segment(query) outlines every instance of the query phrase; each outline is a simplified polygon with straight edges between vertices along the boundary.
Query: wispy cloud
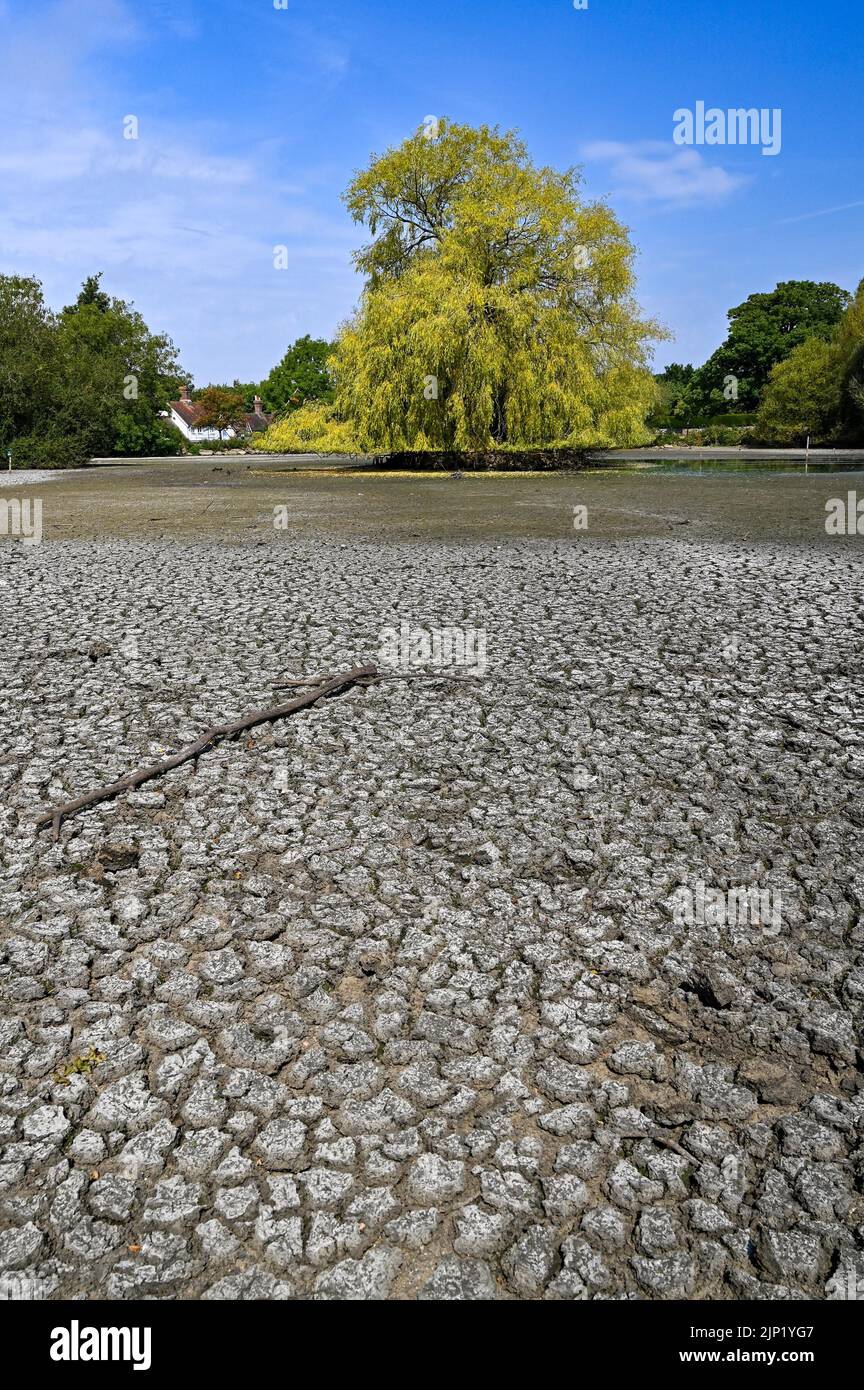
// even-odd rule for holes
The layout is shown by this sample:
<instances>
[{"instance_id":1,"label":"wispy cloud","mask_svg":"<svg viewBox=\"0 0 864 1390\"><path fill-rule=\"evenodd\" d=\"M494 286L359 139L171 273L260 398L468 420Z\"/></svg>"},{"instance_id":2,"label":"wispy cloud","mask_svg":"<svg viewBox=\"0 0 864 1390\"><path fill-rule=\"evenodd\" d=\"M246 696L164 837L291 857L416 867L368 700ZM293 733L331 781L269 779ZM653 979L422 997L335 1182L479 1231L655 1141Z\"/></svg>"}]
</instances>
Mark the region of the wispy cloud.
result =
<instances>
[{"instance_id":1,"label":"wispy cloud","mask_svg":"<svg viewBox=\"0 0 864 1390\"><path fill-rule=\"evenodd\" d=\"M329 332L356 298L358 285L349 258L358 234L337 203L322 210L313 172L300 169L290 182L281 176L282 154L272 130L237 153L238 137L229 122L142 113L137 139L124 139L123 118L129 106L117 106L116 59L127 61L193 23L188 6L154 2L143 30L135 5L119 0L58 0L29 13L0 1L0 23L4 44L4 79L0 91L0 181L15 194L0 202L0 272L37 275L54 307L70 301L84 275L103 269L107 291L135 302L154 330L170 332L185 364L197 380L263 376L298 331ZM287 269L275 268L274 247L287 246ZM333 72L340 65L334 52L323 64Z\"/></svg>"},{"instance_id":2,"label":"wispy cloud","mask_svg":"<svg viewBox=\"0 0 864 1390\"><path fill-rule=\"evenodd\" d=\"M613 182L610 192L614 197L641 202L653 202L671 207L724 202L748 182L744 176L733 174L718 165L709 164L699 151L671 147L661 142L643 141L630 143L602 141L587 144L582 151L585 160L607 165Z\"/></svg>"},{"instance_id":3,"label":"wispy cloud","mask_svg":"<svg viewBox=\"0 0 864 1390\"><path fill-rule=\"evenodd\" d=\"M163 130L152 129L148 139L124 140L120 122L115 122L114 133L90 128L58 129L51 124L40 132L38 159L34 159L30 143L0 147L0 175L19 176L34 185L49 185L92 178L103 180L114 175L124 175L137 182L146 178L212 183L237 186L254 182L254 170L248 160L214 155L182 143Z\"/></svg>"},{"instance_id":4,"label":"wispy cloud","mask_svg":"<svg viewBox=\"0 0 864 1390\"><path fill-rule=\"evenodd\" d=\"M864 207L864 199L801 214L791 217L779 219L778 225L790 224L825 216L857 208Z\"/></svg>"}]
</instances>

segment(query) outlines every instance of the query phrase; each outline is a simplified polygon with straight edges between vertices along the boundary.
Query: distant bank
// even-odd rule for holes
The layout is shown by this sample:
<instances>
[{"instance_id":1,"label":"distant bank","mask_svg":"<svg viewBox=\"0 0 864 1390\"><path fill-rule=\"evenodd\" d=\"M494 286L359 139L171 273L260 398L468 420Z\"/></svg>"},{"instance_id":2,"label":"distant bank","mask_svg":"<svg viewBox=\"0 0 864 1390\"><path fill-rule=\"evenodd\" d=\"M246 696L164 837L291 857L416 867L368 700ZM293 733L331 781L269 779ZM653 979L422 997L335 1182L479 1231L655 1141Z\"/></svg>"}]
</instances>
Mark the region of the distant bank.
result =
<instances>
[{"instance_id":1,"label":"distant bank","mask_svg":"<svg viewBox=\"0 0 864 1390\"><path fill-rule=\"evenodd\" d=\"M770 464L849 465L864 464L864 449L812 449L808 452L803 448L746 448L734 446L685 447L677 444L634 449L588 451L587 460L592 467L612 467L624 463L736 461ZM381 467L380 461L368 456L328 455L306 453L280 454L257 452L248 454L222 453L192 458L178 455L176 461L200 466L202 472L211 469L257 467L277 464L283 468L317 469ZM86 467L125 465L131 467L166 462L172 456L150 457L93 457Z\"/></svg>"}]
</instances>

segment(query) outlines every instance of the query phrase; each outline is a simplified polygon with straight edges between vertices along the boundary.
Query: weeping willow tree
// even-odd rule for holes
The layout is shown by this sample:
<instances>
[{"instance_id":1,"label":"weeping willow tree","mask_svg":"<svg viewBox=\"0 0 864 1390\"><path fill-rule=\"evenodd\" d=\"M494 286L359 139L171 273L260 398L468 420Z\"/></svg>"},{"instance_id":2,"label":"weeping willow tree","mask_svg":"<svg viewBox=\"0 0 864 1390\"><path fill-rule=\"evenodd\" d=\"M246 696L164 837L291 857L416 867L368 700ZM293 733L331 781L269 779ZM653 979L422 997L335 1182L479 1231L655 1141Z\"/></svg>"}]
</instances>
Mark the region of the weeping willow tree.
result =
<instances>
[{"instance_id":1,"label":"weeping willow tree","mask_svg":"<svg viewBox=\"0 0 864 1390\"><path fill-rule=\"evenodd\" d=\"M650 341L663 335L656 324L642 318L632 295L634 250L623 227L603 202L581 202L579 173L534 167L516 135L439 121L378 158L352 182L344 198L354 220L367 226L372 238L354 257L367 281L357 313L340 334L333 362L337 387L334 413L318 423L349 422L356 445L363 450L472 450L493 447L611 446L637 443L646 437L644 420L656 390L648 367Z\"/></svg>"}]
</instances>

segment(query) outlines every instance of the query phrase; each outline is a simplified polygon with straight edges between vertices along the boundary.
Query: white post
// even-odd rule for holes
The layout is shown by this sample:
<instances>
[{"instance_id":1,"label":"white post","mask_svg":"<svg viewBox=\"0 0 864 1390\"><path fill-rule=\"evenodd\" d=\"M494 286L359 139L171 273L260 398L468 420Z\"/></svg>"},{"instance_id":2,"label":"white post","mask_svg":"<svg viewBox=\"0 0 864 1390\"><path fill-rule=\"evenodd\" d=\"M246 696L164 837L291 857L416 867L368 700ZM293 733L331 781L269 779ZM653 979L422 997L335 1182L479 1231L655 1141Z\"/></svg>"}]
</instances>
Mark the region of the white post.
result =
<instances>
[{"instance_id":1,"label":"white post","mask_svg":"<svg viewBox=\"0 0 864 1390\"><path fill-rule=\"evenodd\" d=\"M807 474L809 469L809 459L810 441L810 437L808 433L806 444L805 457L805 474Z\"/></svg>"}]
</instances>

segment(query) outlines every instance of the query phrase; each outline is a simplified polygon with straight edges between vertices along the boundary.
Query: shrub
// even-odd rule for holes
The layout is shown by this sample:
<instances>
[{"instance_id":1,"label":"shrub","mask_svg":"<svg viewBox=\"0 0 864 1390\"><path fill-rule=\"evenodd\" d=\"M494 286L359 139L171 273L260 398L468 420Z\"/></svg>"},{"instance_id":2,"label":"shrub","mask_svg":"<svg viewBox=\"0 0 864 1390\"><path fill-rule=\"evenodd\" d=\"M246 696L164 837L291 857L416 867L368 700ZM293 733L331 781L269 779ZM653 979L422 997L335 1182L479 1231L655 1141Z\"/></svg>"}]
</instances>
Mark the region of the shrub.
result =
<instances>
[{"instance_id":1,"label":"shrub","mask_svg":"<svg viewBox=\"0 0 864 1390\"><path fill-rule=\"evenodd\" d=\"M120 455L151 455L155 456L178 455L184 453L185 438L180 430L166 420L158 417L152 420L140 421L131 416L122 416L118 424L114 452Z\"/></svg>"},{"instance_id":2,"label":"shrub","mask_svg":"<svg viewBox=\"0 0 864 1390\"><path fill-rule=\"evenodd\" d=\"M17 439L11 445L14 468L50 469L79 467L88 461L88 453L82 448L80 440L63 436L39 435L34 434Z\"/></svg>"},{"instance_id":3,"label":"shrub","mask_svg":"<svg viewBox=\"0 0 864 1390\"><path fill-rule=\"evenodd\" d=\"M337 419L332 405L325 402L313 402L300 407L273 423L265 433L254 437L253 445L255 449L271 452L296 452L354 454L360 452L348 423Z\"/></svg>"}]
</instances>

